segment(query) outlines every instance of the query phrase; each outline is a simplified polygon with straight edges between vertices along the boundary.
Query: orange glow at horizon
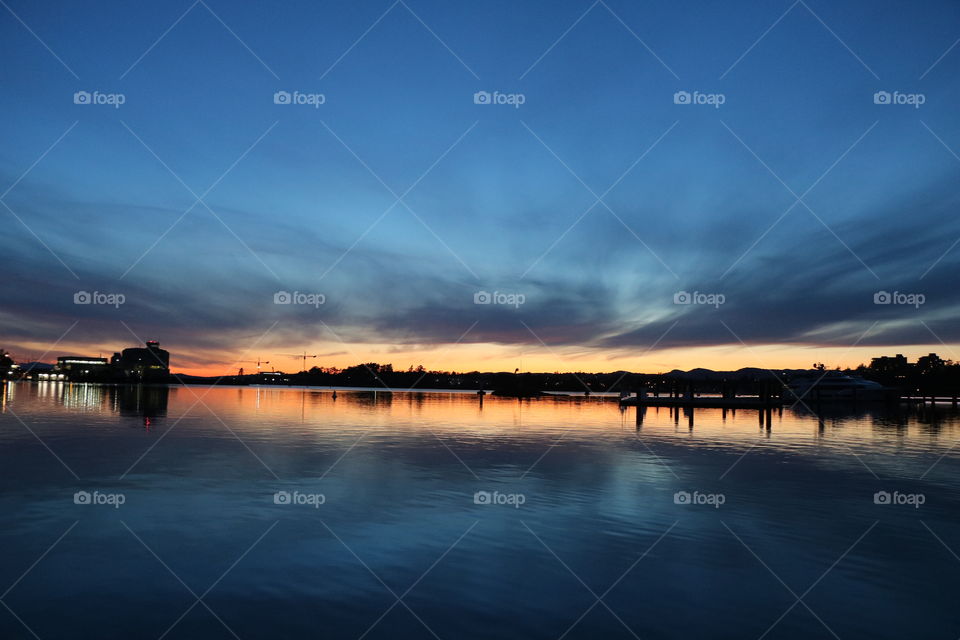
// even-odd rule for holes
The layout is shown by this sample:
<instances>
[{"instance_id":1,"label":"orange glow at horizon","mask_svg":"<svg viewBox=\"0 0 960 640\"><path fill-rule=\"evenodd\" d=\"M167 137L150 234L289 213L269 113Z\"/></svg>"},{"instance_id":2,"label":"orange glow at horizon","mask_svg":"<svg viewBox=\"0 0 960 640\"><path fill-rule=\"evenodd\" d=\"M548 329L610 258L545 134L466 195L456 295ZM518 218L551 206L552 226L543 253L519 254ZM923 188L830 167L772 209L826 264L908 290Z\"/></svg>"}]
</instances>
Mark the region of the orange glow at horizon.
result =
<instances>
[{"instance_id":1,"label":"orange glow at horizon","mask_svg":"<svg viewBox=\"0 0 960 640\"><path fill-rule=\"evenodd\" d=\"M957 360L958 345L933 344L904 347L859 346L854 348L833 346L759 345L746 347L740 344L700 347L679 347L648 352L643 348L634 349L604 350L587 347L546 347L539 345L465 344L408 347L386 344L346 344L327 342L306 346L268 347L252 352L198 352L198 359L187 358L172 342L161 345L170 351L171 371L188 375L213 376L235 375L242 366L245 374L256 373L258 357L265 361L260 370L294 373L302 369L302 359L275 355L281 353L330 354L306 360L306 369L316 366L343 368L365 362L391 363L397 371L421 365L428 370L468 372L513 371L518 368L526 372L609 372L623 370L641 373L667 372L673 369L687 370L699 367L716 370L734 370L745 367L780 369L790 368L805 369L820 361L830 368L868 364L872 357L902 353L912 361L933 351L948 359ZM45 355L42 361L53 362L60 355L113 355L89 345L65 343ZM42 354L47 348L41 345L24 344L14 351L19 361L27 354Z\"/></svg>"}]
</instances>

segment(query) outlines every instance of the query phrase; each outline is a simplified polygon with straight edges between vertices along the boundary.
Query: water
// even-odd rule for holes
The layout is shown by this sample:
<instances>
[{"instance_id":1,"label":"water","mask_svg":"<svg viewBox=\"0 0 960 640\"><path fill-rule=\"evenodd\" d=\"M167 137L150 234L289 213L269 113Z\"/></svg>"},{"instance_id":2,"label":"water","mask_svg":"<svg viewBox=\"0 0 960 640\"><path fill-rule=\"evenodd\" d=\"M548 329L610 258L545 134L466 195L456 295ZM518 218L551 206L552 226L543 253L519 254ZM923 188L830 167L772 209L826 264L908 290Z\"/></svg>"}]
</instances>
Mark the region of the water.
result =
<instances>
[{"instance_id":1,"label":"water","mask_svg":"<svg viewBox=\"0 0 960 640\"><path fill-rule=\"evenodd\" d=\"M0 535L0 637L7 638L339 638L865 638L948 638L960 636L960 494L960 417L947 405L934 411L836 410L821 416L786 410L762 427L756 411L698 410L693 418L650 408L638 428L635 411L604 398L557 398L523 401L447 393L393 394L275 388L147 388L21 383L6 385L0 417L2 527ZM905 504L875 504L878 490ZM75 493L85 491L96 504L75 504Z\"/></svg>"}]
</instances>

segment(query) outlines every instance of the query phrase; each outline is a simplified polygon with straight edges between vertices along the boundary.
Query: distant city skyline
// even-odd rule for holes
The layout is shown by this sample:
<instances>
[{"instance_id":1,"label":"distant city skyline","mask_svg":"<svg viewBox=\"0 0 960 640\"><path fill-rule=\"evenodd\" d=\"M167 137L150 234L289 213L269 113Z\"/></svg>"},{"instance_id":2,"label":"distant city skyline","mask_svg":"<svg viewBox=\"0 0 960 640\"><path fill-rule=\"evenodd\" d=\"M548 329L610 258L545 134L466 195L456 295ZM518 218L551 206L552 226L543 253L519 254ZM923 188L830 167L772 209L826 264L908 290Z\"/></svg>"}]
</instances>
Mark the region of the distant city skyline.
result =
<instances>
[{"instance_id":1,"label":"distant city skyline","mask_svg":"<svg viewBox=\"0 0 960 640\"><path fill-rule=\"evenodd\" d=\"M274 354L317 353L316 364L341 367L369 360L447 370L614 371L652 372L696 368L855 366L883 354L960 356L956 275L960 260L960 120L955 116L960 97L960 5L944 1L924 5L785 2L759 7L640 5L627 2L492 2L455 6L433 1L323 5L299 1L276 7L204 1L151 6L36 4L13 0L0 7L3 97L0 101L0 195L6 275L0 282L0 344L19 358L106 354L153 337L170 350L172 371L206 375L236 372L238 360L269 360L276 369L297 370L300 363Z\"/></svg>"}]
</instances>

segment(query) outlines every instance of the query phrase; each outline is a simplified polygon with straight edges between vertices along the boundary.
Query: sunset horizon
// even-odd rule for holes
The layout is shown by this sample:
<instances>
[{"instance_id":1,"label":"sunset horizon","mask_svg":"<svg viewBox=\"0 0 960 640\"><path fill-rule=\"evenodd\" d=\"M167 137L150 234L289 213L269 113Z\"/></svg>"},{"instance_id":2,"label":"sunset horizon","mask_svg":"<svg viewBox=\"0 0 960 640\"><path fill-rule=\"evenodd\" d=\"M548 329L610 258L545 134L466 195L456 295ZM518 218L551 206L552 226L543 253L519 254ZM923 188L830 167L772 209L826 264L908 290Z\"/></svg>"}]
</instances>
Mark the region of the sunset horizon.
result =
<instances>
[{"instance_id":1,"label":"sunset horizon","mask_svg":"<svg viewBox=\"0 0 960 640\"><path fill-rule=\"evenodd\" d=\"M250 373L256 372L258 359L262 360L262 370L292 373L317 367L341 369L364 363L392 364L398 371L421 366L430 371L459 372L583 372L599 373L624 371L649 374L700 368L723 371L751 368L774 370L789 369L813 369L816 364L823 364L829 369L852 369L869 364L872 358L901 354L911 361L934 352L951 361L955 352L950 346L939 343L904 346L873 346L841 347L726 344L689 350L674 349L655 354L634 355L629 352L595 355L586 349L532 345L522 348L512 345L459 344L428 348L401 350L395 345L380 345L373 350L367 345L319 343L311 345L288 345L246 353L224 354L223 359L189 364L196 354L180 353L176 345L162 340L162 345L171 352L170 367L172 374L209 377L232 376L241 368ZM131 340L119 340L114 348L93 348L85 344L72 346L63 342L44 354L50 345L38 344L32 348L7 349L22 362L36 362L31 356L43 356L43 362L54 363L61 356L106 356L136 344ZM304 369L300 357L286 354L298 350L309 355Z\"/></svg>"},{"instance_id":2,"label":"sunset horizon","mask_svg":"<svg viewBox=\"0 0 960 640\"><path fill-rule=\"evenodd\" d=\"M8 68L11 97L3 104L7 145L0 162L12 277L1 281L0 345L17 356L95 353L155 337L171 347L179 371L212 373L249 354L334 353L330 367L370 358L447 369L516 369L522 351L545 369L639 369L763 367L767 360L737 351L744 344L774 355L767 366L857 365L866 353L960 351L954 274L960 258L955 188L960 134L953 113L955 51L943 26L917 14L917 28L900 30L905 46L889 49L855 26L862 17L853 5L828 18L803 2L785 6L778 23L754 14L736 21L718 7L685 18L602 3L552 12L534 3L525 9L541 19L536 35L502 18L500 5L471 9L472 30L446 9L434 16L446 38L410 4L330 9L340 27L316 41L293 22L276 32L262 30L265 9L245 6L227 21L213 6L196 1L174 16L155 6L93 22L81 7L40 33L13 7L4 10L11 55L28 55L31 64ZM869 16L878 35L899 28L894 18L880 11ZM66 23L83 24L111 47L91 45ZM667 31L642 36L634 26L661 20ZM290 9L309 23L318 9ZM480 35L486 30L505 39L495 46ZM852 25L846 39L829 24Z\"/></svg>"}]
</instances>

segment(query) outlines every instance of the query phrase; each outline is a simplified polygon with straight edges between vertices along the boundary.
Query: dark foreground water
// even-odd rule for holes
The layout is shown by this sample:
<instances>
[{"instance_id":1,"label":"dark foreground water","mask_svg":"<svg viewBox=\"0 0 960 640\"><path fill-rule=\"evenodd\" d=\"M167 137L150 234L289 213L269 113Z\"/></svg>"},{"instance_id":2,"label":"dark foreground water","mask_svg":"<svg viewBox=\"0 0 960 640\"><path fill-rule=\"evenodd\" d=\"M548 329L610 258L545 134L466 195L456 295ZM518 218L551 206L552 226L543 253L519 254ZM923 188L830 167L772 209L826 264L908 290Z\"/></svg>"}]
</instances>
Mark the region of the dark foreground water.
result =
<instances>
[{"instance_id":1,"label":"dark foreground water","mask_svg":"<svg viewBox=\"0 0 960 640\"><path fill-rule=\"evenodd\" d=\"M0 417L0 604L0 638L464 638L955 638L960 635L960 449L960 420L949 406L930 412L851 409L818 415L786 410L761 427L757 412L697 411L691 428L688 415L648 409L638 427L635 413L605 399L561 398L518 402L447 393L393 394L242 388L119 388L41 383L5 386Z\"/></svg>"}]
</instances>

